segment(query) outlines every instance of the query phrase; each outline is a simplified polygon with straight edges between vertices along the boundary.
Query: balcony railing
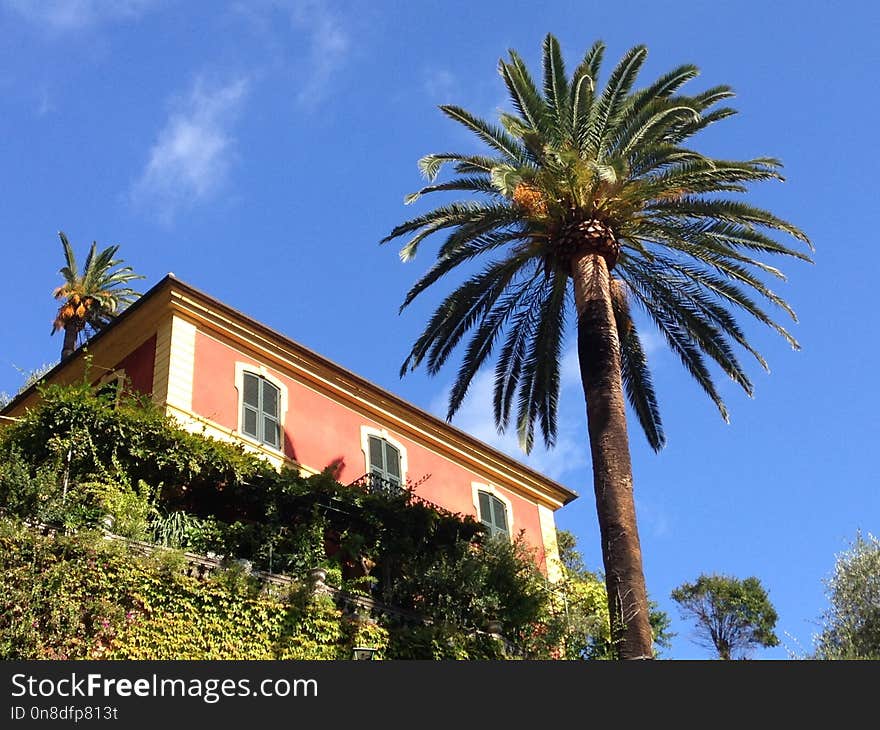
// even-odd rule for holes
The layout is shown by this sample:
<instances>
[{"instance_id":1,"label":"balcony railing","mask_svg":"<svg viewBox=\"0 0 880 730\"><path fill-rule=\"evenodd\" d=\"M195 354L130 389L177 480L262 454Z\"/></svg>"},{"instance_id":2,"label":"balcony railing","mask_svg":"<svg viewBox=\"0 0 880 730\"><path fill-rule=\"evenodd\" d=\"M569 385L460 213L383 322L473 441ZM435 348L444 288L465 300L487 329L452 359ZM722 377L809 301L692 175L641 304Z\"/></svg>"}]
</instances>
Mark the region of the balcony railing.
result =
<instances>
[{"instance_id":1,"label":"balcony railing","mask_svg":"<svg viewBox=\"0 0 880 730\"><path fill-rule=\"evenodd\" d=\"M373 494L378 494L389 497L403 496L407 491L406 487L399 482L390 480L373 473L367 473L356 480L349 486L358 486L368 493Z\"/></svg>"},{"instance_id":2,"label":"balcony railing","mask_svg":"<svg viewBox=\"0 0 880 730\"><path fill-rule=\"evenodd\" d=\"M348 486L358 487L370 494L377 494L389 497L404 497L408 504L421 504L441 514L449 516L461 516L441 506L415 494L413 485L403 485L398 482L386 479L376 474L368 473L351 482Z\"/></svg>"}]
</instances>

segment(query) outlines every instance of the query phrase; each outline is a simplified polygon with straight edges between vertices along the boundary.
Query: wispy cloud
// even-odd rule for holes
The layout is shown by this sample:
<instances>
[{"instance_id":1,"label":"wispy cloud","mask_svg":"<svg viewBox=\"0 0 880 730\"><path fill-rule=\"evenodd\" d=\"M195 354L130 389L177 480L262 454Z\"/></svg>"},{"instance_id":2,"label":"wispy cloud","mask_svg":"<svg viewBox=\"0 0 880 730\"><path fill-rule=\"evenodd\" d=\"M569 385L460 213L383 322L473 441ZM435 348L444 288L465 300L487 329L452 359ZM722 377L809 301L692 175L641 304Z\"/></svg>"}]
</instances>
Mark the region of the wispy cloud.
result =
<instances>
[{"instance_id":1,"label":"wispy cloud","mask_svg":"<svg viewBox=\"0 0 880 730\"><path fill-rule=\"evenodd\" d=\"M423 87L425 92L430 99L438 103L452 103L457 90L457 85L455 77L449 70L434 68L425 71L424 76Z\"/></svg>"},{"instance_id":2,"label":"wispy cloud","mask_svg":"<svg viewBox=\"0 0 880 730\"><path fill-rule=\"evenodd\" d=\"M646 355L651 356L664 350L668 349L668 345L661 334L655 329L650 329L643 325L638 330L639 336Z\"/></svg>"},{"instance_id":3,"label":"wispy cloud","mask_svg":"<svg viewBox=\"0 0 880 730\"><path fill-rule=\"evenodd\" d=\"M499 434L495 425L492 411L493 373L490 369L479 373L474 379L465 401L453 420L453 424L493 447L511 456L554 479L565 481L565 476L589 466L589 446L587 438L585 405L580 390L580 381L575 350L569 350L563 357L561 364L561 380L557 443L552 449L547 449L538 435L531 454L526 455L519 446L515 427L510 428L503 434ZM430 410L442 417L446 414L449 388L431 403Z\"/></svg>"},{"instance_id":4,"label":"wispy cloud","mask_svg":"<svg viewBox=\"0 0 880 730\"><path fill-rule=\"evenodd\" d=\"M299 106L310 111L316 108L332 94L334 82L348 63L353 47L352 19L356 14L336 10L331 0L232 0L229 9L239 24L258 37L265 59L270 59L272 65L294 82L294 99Z\"/></svg>"},{"instance_id":5,"label":"wispy cloud","mask_svg":"<svg viewBox=\"0 0 880 730\"><path fill-rule=\"evenodd\" d=\"M636 498L636 510L641 531L656 538L666 538L672 536L672 524L669 516L667 512L662 506L651 501Z\"/></svg>"},{"instance_id":6,"label":"wispy cloud","mask_svg":"<svg viewBox=\"0 0 880 730\"><path fill-rule=\"evenodd\" d=\"M76 31L108 22L130 20L139 17L152 6L157 5L157 0L0 0L0 3L27 20L49 31L60 32Z\"/></svg>"},{"instance_id":7,"label":"wispy cloud","mask_svg":"<svg viewBox=\"0 0 880 730\"><path fill-rule=\"evenodd\" d=\"M211 85L202 78L197 78L188 93L174 102L168 119L151 150L145 169L130 191L132 200L138 207L153 209L163 224L170 224L179 211L214 197L225 186L235 147L235 141L231 131L248 90L248 81L244 78L234 79L225 84Z\"/></svg>"},{"instance_id":8,"label":"wispy cloud","mask_svg":"<svg viewBox=\"0 0 880 730\"><path fill-rule=\"evenodd\" d=\"M315 107L328 93L328 84L333 76L337 74L343 66L349 53L351 44L349 33L340 16L333 12L326 3L315 0L296 0L292 2L281 3L289 7L294 25L306 33L309 47L307 63L304 69L303 78L297 96L297 102L306 107Z\"/></svg>"},{"instance_id":9,"label":"wispy cloud","mask_svg":"<svg viewBox=\"0 0 880 730\"><path fill-rule=\"evenodd\" d=\"M43 117L55 111L55 107L51 98L47 87L44 86L39 89L38 94L37 106L36 113L38 117Z\"/></svg>"}]
</instances>

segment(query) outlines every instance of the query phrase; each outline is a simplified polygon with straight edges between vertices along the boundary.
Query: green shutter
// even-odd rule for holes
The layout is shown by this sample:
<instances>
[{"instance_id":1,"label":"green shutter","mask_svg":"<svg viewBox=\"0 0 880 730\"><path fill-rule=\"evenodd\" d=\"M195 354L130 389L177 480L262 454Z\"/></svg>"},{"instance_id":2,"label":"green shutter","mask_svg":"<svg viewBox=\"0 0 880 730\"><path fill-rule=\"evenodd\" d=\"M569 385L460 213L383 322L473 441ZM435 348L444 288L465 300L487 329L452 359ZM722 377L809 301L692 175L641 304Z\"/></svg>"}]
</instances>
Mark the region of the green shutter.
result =
<instances>
[{"instance_id":1,"label":"green shutter","mask_svg":"<svg viewBox=\"0 0 880 730\"><path fill-rule=\"evenodd\" d=\"M279 389L275 386L264 379L262 382L262 408L265 415L277 419L278 413Z\"/></svg>"},{"instance_id":2,"label":"green shutter","mask_svg":"<svg viewBox=\"0 0 880 730\"><path fill-rule=\"evenodd\" d=\"M401 482L400 455L399 450L386 441L385 444L385 464L386 478L396 486L400 486Z\"/></svg>"},{"instance_id":3,"label":"green shutter","mask_svg":"<svg viewBox=\"0 0 880 730\"><path fill-rule=\"evenodd\" d=\"M243 403L255 409L259 409L259 380L257 376L245 372L243 379Z\"/></svg>"},{"instance_id":4,"label":"green shutter","mask_svg":"<svg viewBox=\"0 0 880 730\"><path fill-rule=\"evenodd\" d=\"M281 447L280 400L280 389L265 379L251 373L243 373L243 381L241 429L244 434L249 436L276 449Z\"/></svg>"},{"instance_id":5,"label":"green shutter","mask_svg":"<svg viewBox=\"0 0 880 730\"><path fill-rule=\"evenodd\" d=\"M491 527L491 506L490 495L485 492L481 491L478 493L479 505L479 510L481 522Z\"/></svg>"},{"instance_id":6,"label":"green shutter","mask_svg":"<svg viewBox=\"0 0 880 730\"><path fill-rule=\"evenodd\" d=\"M259 438L259 381L257 377L246 372L243 377L243 392L242 399L243 403L242 422L242 432L251 437L257 439Z\"/></svg>"},{"instance_id":7,"label":"green shutter","mask_svg":"<svg viewBox=\"0 0 880 730\"><path fill-rule=\"evenodd\" d=\"M480 521L488 528L490 536L503 535L509 536L507 509L505 503L497 497L485 491L478 491L478 498Z\"/></svg>"},{"instance_id":8,"label":"green shutter","mask_svg":"<svg viewBox=\"0 0 880 730\"><path fill-rule=\"evenodd\" d=\"M493 502L494 524L497 531L506 535L508 534L506 506L501 500L496 497L493 497Z\"/></svg>"},{"instance_id":9,"label":"green shutter","mask_svg":"<svg viewBox=\"0 0 880 730\"><path fill-rule=\"evenodd\" d=\"M384 464L383 441L375 436L369 436L369 471L384 477Z\"/></svg>"}]
</instances>

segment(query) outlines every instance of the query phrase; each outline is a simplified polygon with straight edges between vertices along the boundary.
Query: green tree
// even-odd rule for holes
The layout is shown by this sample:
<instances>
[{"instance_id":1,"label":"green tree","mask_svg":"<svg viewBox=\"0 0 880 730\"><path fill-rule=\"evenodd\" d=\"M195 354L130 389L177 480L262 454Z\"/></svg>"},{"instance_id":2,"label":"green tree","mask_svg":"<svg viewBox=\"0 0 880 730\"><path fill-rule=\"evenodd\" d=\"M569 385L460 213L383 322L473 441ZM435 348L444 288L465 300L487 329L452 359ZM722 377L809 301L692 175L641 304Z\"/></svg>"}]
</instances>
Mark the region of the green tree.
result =
<instances>
[{"instance_id":1,"label":"green tree","mask_svg":"<svg viewBox=\"0 0 880 730\"><path fill-rule=\"evenodd\" d=\"M683 616L697 620L697 643L716 651L720 659L728 660L739 657L745 658L752 649L758 646L767 647L777 646L780 642L774 632L778 616L758 578L750 577L743 580L724 575L707 575L703 574L693 583L685 583L672 591L672 598L679 604Z\"/></svg>"},{"instance_id":2,"label":"green tree","mask_svg":"<svg viewBox=\"0 0 880 730\"><path fill-rule=\"evenodd\" d=\"M59 232L65 256L65 265L60 270L65 282L53 292L54 298L62 301L53 323L52 334L63 329L64 333L61 358L66 358L76 349L78 337L88 328L96 332L110 322L112 318L140 295L128 286L129 281L145 278L134 273L130 266L121 266L122 260L114 259L119 246L110 246L97 253L97 243L93 241L83 269L80 273L71 245L63 232Z\"/></svg>"},{"instance_id":3,"label":"green tree","mask_svg":"<svg viewBox=\"0 0 880 730\"><path fill-rule=\"evenodd\" d=\"M609 631L608 604L605 586L601 576L587 569L573 534L565 530L557 530L557 541L563 578L554 585L554 606L557 622L561 625L556 628L561 657L565 659L614 659L615 653ZM656 656L669 649L674 633L669 630L671 622L667 614L658 608L654 601L649 600L649 617Z\"/></svg>"},{"instance_id":4,"label":"green tree","mask_svg":"<svg viewBox=\"0 0 880 730\"><path fill-rule=\"evenodd\" d=\"M455 105L440 106L443 113L475 134L489 150L489 155L446 152L424 156L418 166L431 183L406 199L411 203L426 193L465 192L478 195L476 200L446 203L397 225L382 242L408 236L400 258L411 260L423 240L436 233L446 236L435 263L404 297L403 308L445 275L478 259L494 258L441 302L403 364L401 374L425 363L429 374L437 374L467 333L471 333L450 396L447 417L452 419L479 369L496 353L493 414L500 431L508 427L516 403L516 427L523 450L532 448L536 424L549 447L555 442L561 359L569 324L576 327L579 363L585 398L605 577L615 645L621 658L646 658L652 655L648 604L635 511L625 407L626 396L653 449L659 450L666 441L645 354L631 309L633 301L656 327L726 420L728 415L707 364L707 357L750 395L753 387L734 350L737 344L766 366L730 311L740 309L778 332L796 349L798 343L758 303L763 299L793 317L792 309L763 282L764 274L784 278L780 271L756 258L769 253L809 260L809 255L777 242L775 232L809 243L805 233L771 213L731 198L755 181L781 179L778 160L767 158L737 161L710 158L684 145L694 134L736 112L719 104L734 95L727 85L688 96L677 92L699 73L695 65L680 66L638 91L633 86L648 51L641 45L627 52L600 89L598 79L605 45L597 41L568 77L557 39L548 34L543 45L543 84L540 89L515 50L498 64L516 113L501 113L498 127ZM455 174L446 182L435 182L440 170L449 162Z\"/></svg>"},{"instance_id":5,"label":"green tree","mask_svg":"<svg viewBox=\"0 0 880 730\"><path fill-rule=\"evenodd\" d=\"M830 605L824 614L822 631L815 639L816 659L880 659L880 540L869 534L866 539L859 533L850 549L837 556L834 572L826 582L827 594Z\"/></svg>"}]
</instances>

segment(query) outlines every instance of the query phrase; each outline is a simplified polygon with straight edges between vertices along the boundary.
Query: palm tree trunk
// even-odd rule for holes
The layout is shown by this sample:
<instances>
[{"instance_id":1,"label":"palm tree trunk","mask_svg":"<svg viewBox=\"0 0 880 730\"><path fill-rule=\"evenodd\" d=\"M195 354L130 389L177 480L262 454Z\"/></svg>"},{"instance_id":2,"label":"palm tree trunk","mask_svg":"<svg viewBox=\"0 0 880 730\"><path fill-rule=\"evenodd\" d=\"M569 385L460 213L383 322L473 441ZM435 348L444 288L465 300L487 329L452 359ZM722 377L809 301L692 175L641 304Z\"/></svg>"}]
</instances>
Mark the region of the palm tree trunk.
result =
<instances>
[{"instance_id":1,"label":"palm tree trunk","mask_svg":"<svg viewBox=\"0 0 880 730\"><path fill-rule=\"evenodd\" d=\"M75 350L79 329L75 322L69 322L64 329L64 338L61 355L61 359L63 360L70 356Z\"/></svg>"},{"instance_id":2,"label":"palm tree trunk","mask_svg":"<svg viewBox=\"0 0 880 730\"><path fill-rule=\"evenodd\" d=\"M653 642L634 503L632 472L628 442L625 407L621 375L620 348L611 301L611 276L604 257L596 252L586 252L573 257L572 270L578 319L578 351L582 382L586 399L595 493L611 622L612 649L621 660L653 658Z\"/></svg>"}]
</instances>

